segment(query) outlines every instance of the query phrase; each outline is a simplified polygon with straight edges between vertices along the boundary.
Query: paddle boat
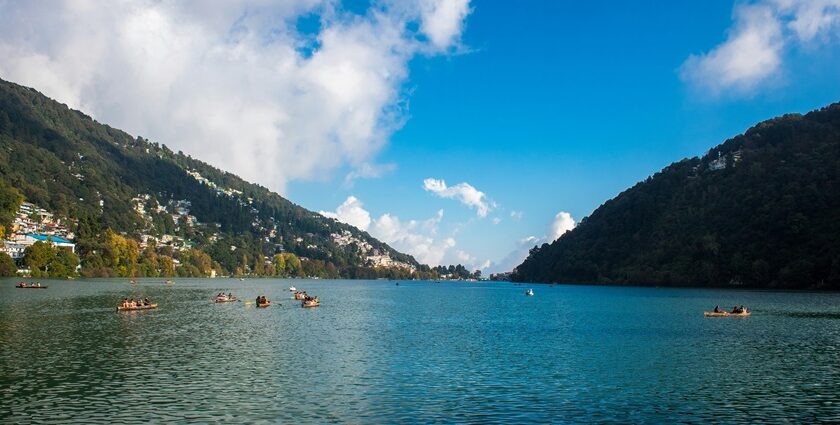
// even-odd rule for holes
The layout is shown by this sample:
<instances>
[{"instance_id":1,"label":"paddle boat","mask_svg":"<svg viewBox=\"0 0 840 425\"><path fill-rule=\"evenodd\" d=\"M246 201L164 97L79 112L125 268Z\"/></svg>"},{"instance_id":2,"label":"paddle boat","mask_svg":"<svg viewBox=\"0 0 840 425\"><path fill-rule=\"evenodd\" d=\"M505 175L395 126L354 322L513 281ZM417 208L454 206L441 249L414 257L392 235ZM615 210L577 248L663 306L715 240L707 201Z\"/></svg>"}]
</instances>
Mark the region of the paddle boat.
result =
<instances>
[{"instance_id":1,"label":"paddle boat","mask_svg":"<svg viewBox=\"0 0 840 425\"><path fill-rule=\"evenodd\" d=\"M716 306L714 310L710 312L708 311L704 311L704 317L749 317L751 314L748 307L741 305L733 308L732 311L725 311Z\"/></svg>"},{"instance_id":2,"label":"paddle boat","mask_svg":"<svg viewBox=\"0 0 840 425\"><path fill-rule=\"evenodd\" d=\"M306 299L302 302L301 306L304 308L318 307L320 305L319 298L317 297L311 297L313 298Z\"/></svg>"},{"instance_id":3,"label":"paddle boat","mask_svg":"<svg viewBox=\"0 0 840 425\"><path fill-rule=\"evenodd\" d=\"M723 311L721 312L709 312L704 312L704 317L747 317L751 316L751 312L746 311L739 313L732 313Z\"/></svg>"},{"instance_id":4,"label":"paddle boat","mask_svg":"<svg viewBox=\"0 0 840 425\"><path fill-rule=\"evenodd\" d=\"M255 303L258 308L264 308L270 306L271 302L264 296L258 296Z\"/></svg>"},{"instance_id":5,"label":"paddle boat","mask_svg":"<svg viewBox=\"0 0 840 425\"><path fill-rule=\"evenodd\" d=\"M24 282L20 282L16 287L18 288L25 289L46 289L49 287L46 285L43 286L39 283L32 283L28 284Z\"/></svg>"},{"instance_id":6,"label":"paddle boat","mask_svg":"<svg viewBox=\"0 0 840 425\"><path fill-rule=\"evenodd\" d=\"M128 306L120 306L116 307L117 312L118 311L128 311L143 310L156 309L158 305L156 304L148 304L150 305Z\"/></svg>"},{"instance_id":7,"label":"paddle boat","mask_svg":"<svg viewBox=\"0 0 840 425\"><path fill-rule=\"evenodd\" d=\"M213 299L215 303L220 303L235 302L240 300L237 297L233 296L217 296Z\"/></svg>"},{"instance_id":8,"label":"paddle boat","mask_svg":"<svg viewBox=\"0 0 840 425\"><path fill-rule=\"evenodd\" d=\"M527 289L526 288L525 295L528 296L533 296L534 294L534 293L533 289L529 289L531 288Z\"/></svg>"}]
</instances>

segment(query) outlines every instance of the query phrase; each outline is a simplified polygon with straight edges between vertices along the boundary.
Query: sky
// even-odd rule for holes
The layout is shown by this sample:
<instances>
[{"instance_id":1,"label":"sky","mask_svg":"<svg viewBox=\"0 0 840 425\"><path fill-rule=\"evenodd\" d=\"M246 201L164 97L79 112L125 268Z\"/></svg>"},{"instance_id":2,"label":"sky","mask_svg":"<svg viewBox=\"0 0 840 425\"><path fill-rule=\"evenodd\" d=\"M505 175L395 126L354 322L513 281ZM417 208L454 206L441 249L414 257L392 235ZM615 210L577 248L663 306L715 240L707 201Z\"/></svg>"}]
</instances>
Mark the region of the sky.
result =
<instances>
[{"instance_id":1,"label":"sky","mask_svg":"<svg viewBox=\"0 0 840 425\"><path fill-rule=\"evenodd\" d=\"M331 0L243 1L158 0L21 2L0 0L0 78L30 86L103 122L179 150L269 188L303 206L355 226L428 264L462 264L486 273L512 270L532 246L555 240L607 200L676 160L699 155L763 120L786 113L803 113L840 100L840 0L668 1L561 1L418 0L346 1Z\"/></svg>"}]
</instances>

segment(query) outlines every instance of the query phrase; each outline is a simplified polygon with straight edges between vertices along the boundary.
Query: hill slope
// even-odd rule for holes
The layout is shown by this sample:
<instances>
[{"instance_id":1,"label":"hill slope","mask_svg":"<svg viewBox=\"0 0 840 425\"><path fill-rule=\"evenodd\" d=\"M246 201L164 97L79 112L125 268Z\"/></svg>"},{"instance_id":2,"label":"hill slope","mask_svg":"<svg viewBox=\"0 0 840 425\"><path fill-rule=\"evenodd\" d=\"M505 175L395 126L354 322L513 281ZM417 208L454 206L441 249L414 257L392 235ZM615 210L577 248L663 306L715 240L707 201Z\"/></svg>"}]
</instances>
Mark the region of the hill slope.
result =
<instances>
[{"instance_id":1,"label":"hill slope","mask_svg":"<svg viewBox=\"0 0 840 425\"><path fill-rule=\"evenodd\" d=\"M704 157L687 159L673 164L601 205L575 229L554 242L535 249L514 272L513 280L546 282L713 286L740 285L753 287L808 288L840 289L840 103L804 115L792 114L766 121L712 149Z\"/></svg>"},{"instance_id":2,"label":"hill slope","mask_svg":"<svg viewBox=\"0 0 840 425\"><path fill-rule=\"evenodd\" d=\"M283 250L314 261L343 277L375 276L373 265L394 265L405 268L421 267L413 258L399 252L359 230L300 207L263 187L248 182L167 147L98 123L85 114L68 108L29 88L0 80L0 186L14 187L30 202L68 220L75 230L83 267L87 255L102 247L103 236L107 228L137 240L182 240L186 246L203 250L228 273L261 270L260 262Z\"/></svg>"}]
</instances>

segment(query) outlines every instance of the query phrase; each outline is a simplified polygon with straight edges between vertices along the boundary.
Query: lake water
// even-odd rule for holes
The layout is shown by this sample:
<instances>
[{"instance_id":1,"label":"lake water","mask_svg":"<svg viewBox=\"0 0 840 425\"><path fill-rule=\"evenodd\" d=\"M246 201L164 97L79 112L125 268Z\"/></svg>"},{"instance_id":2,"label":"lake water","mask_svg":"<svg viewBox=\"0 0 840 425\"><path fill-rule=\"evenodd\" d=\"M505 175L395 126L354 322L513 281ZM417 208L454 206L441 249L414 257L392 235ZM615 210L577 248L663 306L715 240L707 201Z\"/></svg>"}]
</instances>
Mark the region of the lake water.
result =
<instances>
[{"instance_id":1,"label":"lake water","mask_svg":"<svg viewBox=\"0 0 840 425\"><path fill-rule=\"evenodd\" d=\"M180 279L171 287L158 280L142 280L132 287L125 280L43 281L49 290L15 289L13 280L0 280L0 423L55 422L101 423L194 422L371 423L567 423L584 422L651 423L700 421L794 423L840 420L840 293L823 293L534 285L535 297L525 297L524 287L507 283L455 283L359 281ZM239 302L213 305L209 299L220 291L231 291L250 302L262 292L275 303L265 310ZM750 318L704 318L702 312L718 305L748 304L754 311ZM160 305L155 311L115 313L114 307L125 297L148 297ZM290 284L322 298L321 308L305 309L291 299Z\"/></svg>"}]
</instances>

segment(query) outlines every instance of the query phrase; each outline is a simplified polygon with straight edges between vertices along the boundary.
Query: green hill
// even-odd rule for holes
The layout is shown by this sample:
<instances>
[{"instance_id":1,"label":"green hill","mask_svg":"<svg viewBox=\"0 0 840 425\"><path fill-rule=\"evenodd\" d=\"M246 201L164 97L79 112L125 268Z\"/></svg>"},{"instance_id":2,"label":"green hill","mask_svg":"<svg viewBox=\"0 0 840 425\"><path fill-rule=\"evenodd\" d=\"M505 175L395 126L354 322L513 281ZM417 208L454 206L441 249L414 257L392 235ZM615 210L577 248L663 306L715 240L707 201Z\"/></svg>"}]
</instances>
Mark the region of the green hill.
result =
<instances>
[{"instance_id":1,"label":"green hill","mask_svg":"<svg viewBox=\"0 0 840 425\"><path fill-rule=\"evenodd\" d=\"M182 240L184 245L174 253L155 241L152 254L180 257L207 253L220 273L269 274L266 260L281 252L291 253L304 259L302 275L361 277L389 276L411 267L423 272L430 269L359 230L300 207L263 187L243 180L182 153L99 123L83 113L47 98L35 90L0 80L0 189L15 188L28 201L71 222L83 267L111 272L115 265L100 257L108 250L107 229L130 240ZM374 268L370 256L389 258L394 266ZM8 206L0 217L9 222ZM143 274L141 269L129 269L128 274Z\"/></svg>"},{"instance_id":2,"label":"green hill","mask_svg":"<svg viewBox=\"0 0 840 425\"><path fill-rule=\"evenodd\" d=\"M725 286L840 289L840 103L804 115L790 114L764 122L712 149L704 157L687 159L673 164L601 205L575 229L552 243L533 249L527 259L514 270L513 279L518 281L654 285Z\"/></svg>"}]
</instances>

